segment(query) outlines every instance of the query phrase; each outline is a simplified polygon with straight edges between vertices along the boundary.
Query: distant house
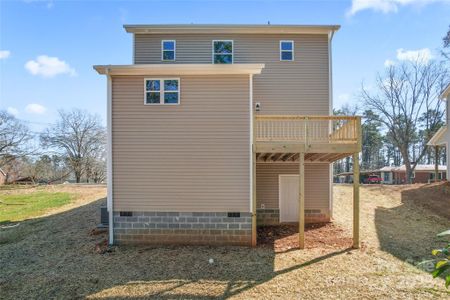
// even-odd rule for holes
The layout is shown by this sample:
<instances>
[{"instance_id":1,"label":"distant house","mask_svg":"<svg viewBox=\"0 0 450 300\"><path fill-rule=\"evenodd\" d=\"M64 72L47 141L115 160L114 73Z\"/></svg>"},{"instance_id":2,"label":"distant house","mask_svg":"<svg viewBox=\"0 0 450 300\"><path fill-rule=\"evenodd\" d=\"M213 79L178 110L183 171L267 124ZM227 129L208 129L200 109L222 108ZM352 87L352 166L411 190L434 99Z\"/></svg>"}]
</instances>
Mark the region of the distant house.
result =
<instances>
[{"instance_id":1,"label":"distant house","mask_svg":"<svg viewBox=\"0 0 450 300\"><path fill-rule=\"evenodd\" d=\"M450 140L450 130L448 130L448 125L450 121L450 82L440 96L441 100L446 101L446 126L441 127L430 140L427 145L432 147L437 146L441 147L446 146L447 167L446 165L447 170L450 169L450 146L449 148Z\"/></svg>"},{"instance_id":2,"label":"distant house","mask_svg":"<svg viewBox=\"0 0 450 300\"><path fill-rule=\"evenodd\" d=\"M398 167L389 167L389 166L381 168L380 171L383 184L403 184L407 182L406 177L406 169L405 165ZM426 183L434 181L435 171L435 165L417 165L413 172L412 179L412 183ZM447 166L441 165L438 168L438 179L443 180L447 179Z\"/></svg>"}]
</instances>

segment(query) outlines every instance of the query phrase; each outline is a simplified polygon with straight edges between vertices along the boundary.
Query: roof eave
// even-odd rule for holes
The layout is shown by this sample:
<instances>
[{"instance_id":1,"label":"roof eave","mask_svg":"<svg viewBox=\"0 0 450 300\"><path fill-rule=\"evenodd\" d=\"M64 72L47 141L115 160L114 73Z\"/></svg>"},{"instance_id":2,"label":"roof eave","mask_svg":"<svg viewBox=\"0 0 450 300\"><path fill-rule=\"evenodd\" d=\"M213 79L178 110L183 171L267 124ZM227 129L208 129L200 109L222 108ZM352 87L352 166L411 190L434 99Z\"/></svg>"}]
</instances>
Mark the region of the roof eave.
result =
<instances>
[{"instance_id":1,"label":"roof eave","mask_svg":"<svg viewBox=\"0 0 450 300\"><path fill-rule=\"evenodd\" d=\"M191 33L200 34L206 34L210 33L221 34L327 34L330 32L339 30L340 25L220 25L199 24L195 25L124 25L125 30L129 33L140 34L187 34Z\"/></svg>"},{"instance_id":2,"label":"roof eave","mask_svg":"<svg viewBox=\"0 0 450 300\"><path fill-rule=\"evenodd\" d=\"M252 74L260 74L265 65L263 64L231 64L227 65L211 64L136 64L132 65L96 65L92 67L101 75L156 75L160 76L165 75L227 75Z\"/></svg>"},{"instance_id":3,"label":"roof eave","mask_svg":"<svg viewBox=\"0 0 450 300\"><path fill-rule=\"evenodd\" d=\"M442 100L446 100L448 99L446 98L450 96L450 82L443 91L440 96L440 97Z\"/></svg>"},{"instance_id":4,"label":"roof eave","mask_svg":"<svg viewBox=\"0 0 450 300\"><path fill-rule=\"evenodd\" d=\"M445 144L446 143L445 139L446 131L448 130L447 126L442 126L433 136L429 141L427 144L427 146L440 146Z\"/></svg>"}]
</instances>

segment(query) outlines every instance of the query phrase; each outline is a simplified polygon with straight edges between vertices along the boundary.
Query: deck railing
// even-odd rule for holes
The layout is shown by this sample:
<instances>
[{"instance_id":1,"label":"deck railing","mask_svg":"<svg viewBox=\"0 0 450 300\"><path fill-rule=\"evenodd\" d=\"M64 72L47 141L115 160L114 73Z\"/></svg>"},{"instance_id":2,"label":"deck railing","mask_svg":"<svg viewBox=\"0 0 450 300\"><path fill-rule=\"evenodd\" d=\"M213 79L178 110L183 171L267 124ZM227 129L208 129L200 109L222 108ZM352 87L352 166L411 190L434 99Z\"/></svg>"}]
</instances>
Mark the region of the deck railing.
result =
<instances>
[{"instance_id":1,"label":"deck railing","mask_svg":"<svg viewBox=\"0 0 450 300\"><path fill-rule=\"evenodd\" d=\"M285 115L256 115L255 136L256 141L265 142L271 141L274 142L278 141L283 142L303 142L307 144L318 143L357 143L360 131L360 117L354 116L307 116Z\"/></svg>"}]
</instances>

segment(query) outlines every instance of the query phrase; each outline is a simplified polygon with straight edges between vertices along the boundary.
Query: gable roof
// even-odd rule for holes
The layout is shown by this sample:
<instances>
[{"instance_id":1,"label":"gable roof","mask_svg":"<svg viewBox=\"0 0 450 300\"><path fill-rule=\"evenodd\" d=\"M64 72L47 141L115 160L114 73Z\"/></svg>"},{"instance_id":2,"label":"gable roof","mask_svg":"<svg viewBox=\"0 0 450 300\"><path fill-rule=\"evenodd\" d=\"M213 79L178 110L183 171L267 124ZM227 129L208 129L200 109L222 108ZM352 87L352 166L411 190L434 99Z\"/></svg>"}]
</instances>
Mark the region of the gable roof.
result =
<instances>
[{"instance_id":1,"label":"gable roof","mask_svg":"<svg viewBox=\"0 0 450 300\"><path fill-rule=\"evenodd\" d=\"M442 126L433 136L429 141L427 144L429 146L437 146L444 145L446 142L445 137L447 130L447 126Z\"/></svg>"},{"instance_id":2,"label":"gable roof","mask_svg":"<svg viewBox=\"0 0 450 300\"><path fill-rule=\"evenodd\" d=\"M262 25L228 24L171 24L161 25L153 24L143 25L136 24L138 25L124 25L125 30L129 33L142 34L187 34L191 33L202 34L212 33L233 34L327 34L339 30L340 25Z\"/></svg>"},{"instance_id":3,"label":"gable roof","mask_svg":"<svg viewBox=\"0 0 450 300\"><path fill-rule=\"evenodd\" d=\"M447 97L450 96L450 82L449 82L445 89L442 92L440 96L440 97L442 100L446 100Z\"/></svg>"}]
</instances>

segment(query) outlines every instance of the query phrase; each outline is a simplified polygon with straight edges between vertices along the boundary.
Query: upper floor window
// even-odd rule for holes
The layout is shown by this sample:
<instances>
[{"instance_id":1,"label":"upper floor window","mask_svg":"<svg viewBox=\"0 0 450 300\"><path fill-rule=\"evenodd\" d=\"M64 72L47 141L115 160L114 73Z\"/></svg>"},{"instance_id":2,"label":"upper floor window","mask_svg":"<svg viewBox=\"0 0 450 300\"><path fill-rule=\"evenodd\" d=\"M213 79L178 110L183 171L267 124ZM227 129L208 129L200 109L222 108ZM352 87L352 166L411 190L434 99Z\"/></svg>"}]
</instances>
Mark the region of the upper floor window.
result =
<instances>
[{"instance_id":1,"label":"upper floor window","mask_svg":"<svg viewBox=\"0 0 450 300\"><path fill-rule=\"evenodd\" d=\"M233 62L233 41L231 40L214 40L213 43L213 63L216 64L232 64Z\"/></svg>"},{"instance_id":2,"label":"upper floor window","mask_svg":"<svg viewBox=\"0 0 450 300\"><path fill-rule=\"evenodd\" d=\"M176 55L176 41L174 40L162 40L162 61L175 61Z\"/></svg>"},{"instance_id":3,"label":"upper floor window","mask_svg":"<svg viewBox=\"0 0 450 300\"><path fill-rule=\"evenodd\" d=\"M162 79L158 78L154 79L151 79L145 79L145 104L150 104L154 105L159 104L179 104L180 94L179 89L179 78L172 78Z\"/></svg>"},{"instance_id":4,"label":"upper floor window","mask_svg":"<svg viewBox=\"0 0 450 300\"><path fill-rule=\"evenodd\" d=\"M290 40L281 40L280 43L280 61L293 61L294 59L294 41Z\"/></svg>"}]
</instances>

